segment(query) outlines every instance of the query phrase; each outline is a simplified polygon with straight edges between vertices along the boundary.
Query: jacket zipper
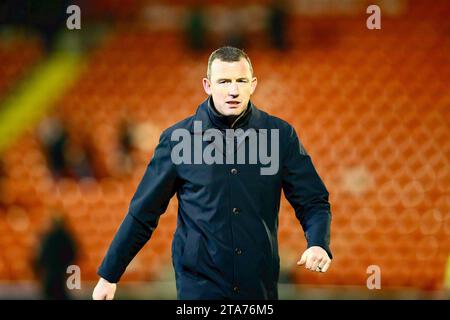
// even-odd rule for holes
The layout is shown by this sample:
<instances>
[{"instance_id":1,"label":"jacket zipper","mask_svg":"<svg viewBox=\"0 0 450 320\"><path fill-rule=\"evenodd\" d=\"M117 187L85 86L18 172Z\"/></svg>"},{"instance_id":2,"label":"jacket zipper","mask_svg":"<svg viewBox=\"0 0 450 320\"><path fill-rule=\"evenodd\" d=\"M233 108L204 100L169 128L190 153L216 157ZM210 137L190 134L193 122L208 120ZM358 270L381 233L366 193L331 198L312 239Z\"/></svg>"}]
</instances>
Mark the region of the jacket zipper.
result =
<instances>
[{"instance_id":1,"label":"jacket zipper","mask_svg":"<svg viewBox=\"0 0 450 320\"><path fill-rule=\"evenodd\" d=\"M242 117L244 117L242 116L246 113L247 109L245 110L240 114L242 115L239 115L237 119L232 123L231 128L233 128L237 121Z\"/></svg>"}]
</instances>

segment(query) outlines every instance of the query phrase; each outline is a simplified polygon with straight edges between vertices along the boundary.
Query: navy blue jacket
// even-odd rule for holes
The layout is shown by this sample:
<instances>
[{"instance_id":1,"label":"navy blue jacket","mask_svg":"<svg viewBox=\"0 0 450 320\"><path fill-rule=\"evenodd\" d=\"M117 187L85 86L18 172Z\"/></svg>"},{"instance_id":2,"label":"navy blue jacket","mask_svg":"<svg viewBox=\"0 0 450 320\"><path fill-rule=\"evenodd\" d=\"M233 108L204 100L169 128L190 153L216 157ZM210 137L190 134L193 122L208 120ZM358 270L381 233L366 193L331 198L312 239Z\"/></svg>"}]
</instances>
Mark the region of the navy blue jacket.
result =
<instances>
[{"instance_id":1,"label":"navy blue jacket","mask_svg":"<svg viewBox=\"0 0 450 320\"><path fill-rule=\"evenodd\" d=\"M254 165L248 159L243 163L205 164L173 163L171 153L178 141L172 137L175 129L186 129L194 141L194 121L201 121L203 135L207 129L216 129L223 134L223 153L228 151L225 130L230 128L227 118L216 112L210 96L198 108L195 114L167 129L161 134L159 143L143 177L131 201L128 212L112 242L97 274L111 282L118 282L130 262L148 240L157 226L160 215L164 213L172 196L176 194L179 202L177 226L172 243L172 259L176 277L178 299L278 299L277 285L279 274L279 258L277 234L281 192L283 190L304 231L308 247L321 246L332 257L329 247L331 216L328 192L316 171L310 157L301 144L293 127L286 122L259 110L250 102L245 112L235 122L232 128L251 129L267 139L272 135L271 129L279 129L279 168L275 175L261 175L260 168L269 166L259 161ZM241 148L249 148L249 138L241 140L233 139L235 153ZM202 147L206 146L212 142L204 141Z\"/></svg>"}]
</instances>

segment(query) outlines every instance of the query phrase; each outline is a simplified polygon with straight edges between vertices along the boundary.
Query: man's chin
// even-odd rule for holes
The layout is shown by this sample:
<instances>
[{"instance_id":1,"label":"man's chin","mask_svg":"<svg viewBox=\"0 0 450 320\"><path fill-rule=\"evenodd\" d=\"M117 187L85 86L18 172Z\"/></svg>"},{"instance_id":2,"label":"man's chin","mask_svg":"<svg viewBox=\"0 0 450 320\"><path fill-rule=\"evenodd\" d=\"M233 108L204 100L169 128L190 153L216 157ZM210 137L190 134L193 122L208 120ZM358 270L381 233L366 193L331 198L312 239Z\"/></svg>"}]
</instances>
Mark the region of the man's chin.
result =
<instances>
[{"instance_id":1,"label":"man's chin","mask_svg":"<svg viewBox=\"0 0 450 320\"><path fill-rule=\"evenodd\" d=\"M233 108L227 107L222 114L224 114L226 116L236 116L241 114L244 110L245 109L240 107L238 108Z\"/></svg>"},{"instance_id":2,"label":"man's chin","mask_svg":"<svg viewBox=\"0 0 450 320\"><path fill-rule=\"evenodd\" d=\"M228 111L227 111L225 115L228 116L236 116L241 114L243 110L230 110Z\"/></svg>"}]
</instances>

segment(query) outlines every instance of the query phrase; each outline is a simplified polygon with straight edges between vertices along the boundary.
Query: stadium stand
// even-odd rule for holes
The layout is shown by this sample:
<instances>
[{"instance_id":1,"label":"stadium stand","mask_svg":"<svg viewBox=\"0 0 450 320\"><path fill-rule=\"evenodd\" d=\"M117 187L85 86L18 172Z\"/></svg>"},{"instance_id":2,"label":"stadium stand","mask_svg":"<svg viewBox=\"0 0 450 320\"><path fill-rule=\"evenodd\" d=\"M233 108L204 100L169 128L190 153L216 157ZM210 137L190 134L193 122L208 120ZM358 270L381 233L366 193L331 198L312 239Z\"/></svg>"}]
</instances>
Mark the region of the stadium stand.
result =
<instances>
[{"instance_id":1,"label":"stadium stand","mask_svg":"<svg viewBox=\"0 0 450 320\"><path fill-rule=\"evenodd\" d=\"M333 25L319 18L299 19L292 22L289 35L292 45L288 51L279 52L256 45L247 48L260 83L254 98L255 105L293 123L330 192L333 216L331 248L335 257L328 274L309 273L295 264L306 244L292 209L283 197L280 212L279 239L283 270L287 270L294 281L301 284L364 285L369 265L380 265L384 288L414 287L426 290L440 289L444 284L444 275L450 247L450 92L447 87L450 76L450 25L441 18L450 16L449 7L438 1L422 15L424 2L408 12L408 17L383 19L383 32L370 32L355 18L336 18ZM0 210L0 280L34 280L31 260L35 252L36 239L44 228L51 207L58 207L64 211L82 252L80 264L84 280L96 280L96 271L115 232L126 213L129 202L151 156L162 129L190 115L205 96L201 88L208 52L195 56L186 51L181 34L171 32L119 29L91 54L80 79L57 104L54 114L64 119L71 137L84 136L92 141L99 178L78 181L69 178L53 181L37 137L32 129L4 153L4 205ZM172 199L151 240L128 268L123 281L156 279L162 267L171 267L170 244L176 224L176 199ZM119 123L124 113L151 129L145 148L134 151L135 167L130 175L118 174L110 158L118 149ZM38 55L18 47L8 61L23 61L9 66L0 78L0 94L13 85L19 71ZM311 34L311 21L335 34L333 42L322 42Z\"/></svg>"}]
</instances>

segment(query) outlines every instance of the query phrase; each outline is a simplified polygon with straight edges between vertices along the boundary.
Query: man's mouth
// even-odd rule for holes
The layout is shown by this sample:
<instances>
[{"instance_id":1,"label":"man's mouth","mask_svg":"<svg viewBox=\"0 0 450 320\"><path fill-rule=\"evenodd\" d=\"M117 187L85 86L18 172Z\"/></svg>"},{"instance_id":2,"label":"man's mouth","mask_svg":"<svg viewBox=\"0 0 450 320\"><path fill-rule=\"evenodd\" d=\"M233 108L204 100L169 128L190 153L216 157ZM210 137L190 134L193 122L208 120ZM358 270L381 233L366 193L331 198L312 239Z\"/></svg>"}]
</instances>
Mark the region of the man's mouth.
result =
<instances>
[{"instance_id":1,"label":"man's mouth","mask_svg":"<svg viewBox=\"0 0 450 320\"><path fill-rule=\"evenodd\" d=\"M240 104L240 102L238 101L230 101L226 102L228 105L232 106L236 106Z\"/></svg>"}]
</instances>

